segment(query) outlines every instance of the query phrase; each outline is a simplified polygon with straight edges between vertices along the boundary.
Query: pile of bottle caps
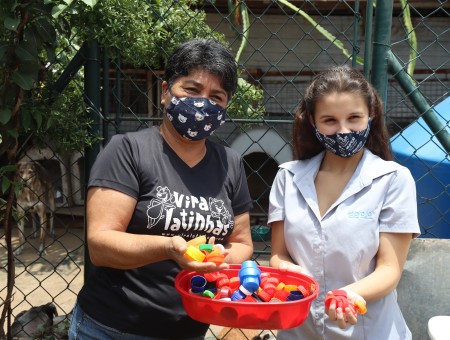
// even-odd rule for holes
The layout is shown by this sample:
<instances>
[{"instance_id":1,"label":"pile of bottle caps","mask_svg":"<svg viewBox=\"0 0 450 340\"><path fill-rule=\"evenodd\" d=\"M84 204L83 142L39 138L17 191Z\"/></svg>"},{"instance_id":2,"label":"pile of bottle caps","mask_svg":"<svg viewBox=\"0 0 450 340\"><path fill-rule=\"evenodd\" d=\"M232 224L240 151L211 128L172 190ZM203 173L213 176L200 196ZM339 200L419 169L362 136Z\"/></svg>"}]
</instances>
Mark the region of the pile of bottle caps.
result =
<instances>
[{"instance_id":1,"label":"pile of bottle caps","mask_svg":"<svg viewBox=\"0 0 450 340\"><path fill-rule=\"evenodd\" d=\"M255 261L245 261L242 264L237 276L230 277L224 273L216 272L192 276L190 283L190 293L200 295L209 298L230 301L257 302L279 302L300 300L312 294L315 290L315 285L311 284L307 287L300 285L291 284L280 281L278 277L269 272L261 272Z\"/></svg>"}]
</instances>

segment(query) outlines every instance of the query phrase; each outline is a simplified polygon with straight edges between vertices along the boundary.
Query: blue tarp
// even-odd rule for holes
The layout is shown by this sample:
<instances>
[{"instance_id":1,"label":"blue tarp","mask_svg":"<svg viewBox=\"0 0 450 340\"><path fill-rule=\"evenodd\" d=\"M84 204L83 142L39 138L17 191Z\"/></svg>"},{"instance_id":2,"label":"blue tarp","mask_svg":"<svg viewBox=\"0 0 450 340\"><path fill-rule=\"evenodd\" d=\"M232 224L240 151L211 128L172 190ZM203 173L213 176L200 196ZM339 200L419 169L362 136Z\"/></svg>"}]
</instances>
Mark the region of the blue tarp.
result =
<instances>
[{"instance_id":1,"label":"blue tarp","mask_svg":"<svg viewBox=\"0 0 450 340\"><path fill-rule=\"evenodd\" d=\"M395 161L409 168L416 182L419 223L422 231L422 237L450 238L450 157L422 118L420 118L402 131L398 133L391 138L391 143ZM438 118L445 127L450 131L450 97L434 107Z\"/></svg>"}]
</instances>

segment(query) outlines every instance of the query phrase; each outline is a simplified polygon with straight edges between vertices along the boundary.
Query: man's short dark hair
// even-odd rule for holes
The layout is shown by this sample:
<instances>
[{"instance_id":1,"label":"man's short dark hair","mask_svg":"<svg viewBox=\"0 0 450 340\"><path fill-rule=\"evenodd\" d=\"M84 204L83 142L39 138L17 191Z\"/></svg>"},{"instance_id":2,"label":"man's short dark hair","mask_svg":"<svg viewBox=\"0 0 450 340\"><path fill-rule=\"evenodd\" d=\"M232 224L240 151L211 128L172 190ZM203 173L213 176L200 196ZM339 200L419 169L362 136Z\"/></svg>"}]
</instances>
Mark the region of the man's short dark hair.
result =
<instances>
[{"instance_id":1,"label":"man's short dark hair","mask_svg":"<svg viewBox=\"0 0 450 340\"><path fill-rule=\"evenodd\" d=\"M193 39L180 44L174 51L167 61L164 76L164 80L171 84L180 76L186 76L194 69L202 69L207 71L220 77L224 90L231 96L234 92L237 86L237 67L235 59L229 50L216 40L212 39Z\"/></svg>"}]
</instances>

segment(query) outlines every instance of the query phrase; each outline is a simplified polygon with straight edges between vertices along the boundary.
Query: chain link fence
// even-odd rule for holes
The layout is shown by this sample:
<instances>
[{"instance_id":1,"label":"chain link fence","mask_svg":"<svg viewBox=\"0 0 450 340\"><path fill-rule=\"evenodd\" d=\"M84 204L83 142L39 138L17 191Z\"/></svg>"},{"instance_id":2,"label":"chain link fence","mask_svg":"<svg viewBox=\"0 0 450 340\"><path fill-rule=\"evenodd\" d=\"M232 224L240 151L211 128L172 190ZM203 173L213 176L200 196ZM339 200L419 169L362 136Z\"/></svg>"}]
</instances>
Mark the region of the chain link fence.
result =
<instances>
[{"instance_id":1,"label":"chain link fence","mask_svg":"<svg viewBox=\"0 0 450 340\"><path fill-rule=\"evenodd\" d=\"M235 6L230 8L227 1L216 0L198 2L187 15L194 22L200 16L214 32L220 34L239 57L238 62L242 77L247 83L262 91L261 105L264 113L255 119L251 114L229 118L212 139L239 151L242 155L254 208L251 214L252 237L255 246L254 261L267 266L270 253L270 229L266 227L269 191L279 164L292 160L291 134L294 111L308 83L317 72L332 65L349 64L360 69L371 79L381 75L386 78L386 89L378 88L386 104L386 122L391 133L396 160L410 168L416 180L420 223L424 237L450 238L449 139L450 37L448 24L450 5L447 1L394 1L393 8L374 7L373 1L231 1ZM57 109L68 113L85 112L84 101L91 115L91 131L102 135L102 140L85 151L60 151L53 141L40 136L43 144L27 148L21 159L40 164L49 174L56 207L54 212L56 237L46 236L45 252L39 252L40 241L32 236L34 214L25 215L25 247L21 254L15 256L14 284L7 280L7 256L1 256L0 297L4 303L8 290L13 292L10 323L24 310L49 303L54 304L62 322L55 328L41 329L37 338L48 336L61 339L68 327L64 317L69 314L83 282L85 266L84 233L84 199L87 174L98 151L114 134L137 130L160 123L162 119L160 103L162 69L149 64L137 66L127 62L120 51L91 44L83 44L75 37L64 42L54 64L46 67L54 91L64 98L76 98L58 103ZM231 329L211 326L207 339L270 339L276 337L276 331ZM386 27L389 43L379 42L377 20L392 18L392 27ZM378 58L377 51L380 45L389 47L390 57ZM19 247L18 228L13 230L13 248ZM160 21L170 20L170 10L161 13ZM171 33L176 41L182 38L174 25ZM68 90L78 96L64 97ZM387 64L382 75L378 73L383 64ZM142 1L151 9L152 1ZM7 249L2 237L2 249ZM257 107L253 101L248 107Z\"/></svg>"}]
</instances>

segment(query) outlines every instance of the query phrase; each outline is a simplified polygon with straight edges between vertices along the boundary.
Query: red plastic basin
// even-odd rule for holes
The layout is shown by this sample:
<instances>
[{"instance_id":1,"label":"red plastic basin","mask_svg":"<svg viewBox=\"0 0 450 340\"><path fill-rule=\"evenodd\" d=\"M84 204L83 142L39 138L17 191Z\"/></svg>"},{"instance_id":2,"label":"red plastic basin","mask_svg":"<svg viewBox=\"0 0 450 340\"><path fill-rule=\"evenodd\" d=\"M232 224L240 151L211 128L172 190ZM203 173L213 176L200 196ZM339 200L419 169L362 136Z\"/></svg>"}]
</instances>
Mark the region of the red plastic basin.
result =
<instances>
[{"instance_id":1,"label":"red plastic basin","mask_svg":"<svg viewBox=\"0 0 450 340\"><path fill-rule=\"evenodd\" d=\"M281 272L277 269L271 267L257 266L263 272L270 272L272 277L277 277L280 281L286 284L299 285L309 288L311 284L315 284L315 291L307 297L297 301L275 302L256 302L226 301L204 297L189 293L191 277L199 274L194 272L181 271L176 277L175 282L175 287L181 296L184 307L188 315L195 320L204 323L234 328L275 330L276 329L287 329L295 327L303 323L306 319L308 315L312 301L317 297L319 290L319 285L313 278L306 275L292 272ZM237 276L241 266L237 264L231 264L229 269L220 271L230 277Z\"/></svg>"}]
</instances>

